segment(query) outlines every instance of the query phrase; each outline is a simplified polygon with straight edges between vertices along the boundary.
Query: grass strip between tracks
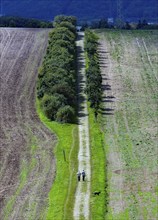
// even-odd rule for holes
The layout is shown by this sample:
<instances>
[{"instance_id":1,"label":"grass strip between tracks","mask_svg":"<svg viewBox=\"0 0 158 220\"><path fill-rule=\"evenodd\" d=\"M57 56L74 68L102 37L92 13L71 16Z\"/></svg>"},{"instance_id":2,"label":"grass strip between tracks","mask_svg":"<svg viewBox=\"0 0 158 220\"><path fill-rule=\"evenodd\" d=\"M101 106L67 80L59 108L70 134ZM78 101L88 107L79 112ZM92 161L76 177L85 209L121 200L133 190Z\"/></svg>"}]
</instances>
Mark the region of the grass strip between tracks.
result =
<instances>
[{"instance_id":1,"label":"grass strip between tracks","mask_svg":"<svg viewBox=\"0 0 158 220\"><path fill-rule=\"evenodd\" d=\"M104 139L104 135L102 131L101 130L101 115L98 115L98 118L96 122L94 115L94 110L89 107L89 116L90 132L90 136L91 156L91 184L91 219L104 219L107 205L108 194L107 193L107 189L106 168L106 162L104 144L105 146ZM100 191L101 192L99 196L92 193L96 191Z\"/></svg>"},{"instance_id":2,"label":"grass strip between tracks","mask_svg":"<svg viewBox=\"0 0 158 220\"><path fill-rule=\"evenodd\" d=\"M56 159L56 175L55 180L49 193L49 204L46 216L48 220L53 219L72 219L73 213L74 196L76 188L76 175L78 164L77 160L78 148L78 132L77 125L71 124L60 124L56 122L50 121L44 114L41 110L39 101L37 99L36 104L37 111L41 121L54 133L56 134L58 140L54 151Z\"/></svg>"},{"instance_id":3,"label":"grass strip between tracks","mask_svg":"<svg viewBox=\"0 0 158 220\"><path fill-rule=\"evenodd\" d=\"M4 215L3 219L5 220L9 219L9 215L10 215L14 208L14 205L23 188L24 187L28 177L33 168L35 167L36 163L36 159L34 158L36 150L35 140L33 136L31 138L31 147L30 149L32 157L30 163L28 164L27 160L23 160L23 162L21 164L21 168L20 172L19 181L17 183L18 186L15 192L10 198L6 205L6 207L4 211Z\"/></svg>"}]
</instances>

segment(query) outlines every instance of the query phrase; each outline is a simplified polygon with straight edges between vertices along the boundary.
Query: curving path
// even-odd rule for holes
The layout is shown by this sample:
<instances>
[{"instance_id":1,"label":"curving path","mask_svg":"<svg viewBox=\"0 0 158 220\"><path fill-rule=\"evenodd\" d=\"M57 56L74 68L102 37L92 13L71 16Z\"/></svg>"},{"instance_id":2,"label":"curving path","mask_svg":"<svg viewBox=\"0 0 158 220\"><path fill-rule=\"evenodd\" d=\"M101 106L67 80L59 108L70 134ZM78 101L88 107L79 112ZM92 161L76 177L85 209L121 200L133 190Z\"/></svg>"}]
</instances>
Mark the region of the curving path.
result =
<instances>
[{"instance_id":1,"label":"curving path","mask_svg":"<svg viewBox=\"0 0 158 220\"><path fill-rule=\"evenodd\" d=\"M77 46L78 50L78 91L79 95L78 100L79 124L79 143L78 164L78 169L81 173L83 169L84 169L86 173L86 179L84 183L82 180L78 184L75 197L74 214L74 219L76 220L83 219L88 220L90 217L90 213L89 209L90 203L90 182L91 176L90 157L89 136L89 127L88 116L87 103L86 96L84 92L85 86L85 71L84 50L84 32L83 34L82 32L78 34Z\"/></svg>"}]
</instances>

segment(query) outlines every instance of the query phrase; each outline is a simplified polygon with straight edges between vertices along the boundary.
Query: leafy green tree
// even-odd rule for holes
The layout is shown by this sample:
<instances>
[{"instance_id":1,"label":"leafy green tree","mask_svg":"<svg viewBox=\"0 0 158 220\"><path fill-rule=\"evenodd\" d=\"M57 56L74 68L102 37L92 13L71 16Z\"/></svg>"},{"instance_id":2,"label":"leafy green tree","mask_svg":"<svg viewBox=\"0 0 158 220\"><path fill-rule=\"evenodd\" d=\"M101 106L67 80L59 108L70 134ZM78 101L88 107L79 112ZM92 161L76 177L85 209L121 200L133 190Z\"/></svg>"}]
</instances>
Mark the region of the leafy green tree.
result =
<instances>
[{"instance_id":1,"label":"leafy green tree","mask_svg":"<svg viewBox=\"0 0 158 220\"><path fill-rule=\"evenodd\" d=\"M23 27L40 28L52 28L53 26L54 25L50 22L37 20L38 19L32 19L19 17L11 16L2 16L0 19L0 27Z\"/></svg>"},{"instance_id":2,"label":"leafy green tree","mask_svg":"<svg viewBox=\"0 0 158 220\"><path fill-rule=\"evenodd\" d=\"M90 102L90 107L94 108L95 117L97 117L98 112L102 99L102 78L100 69L99 64L99 60L97 51L98 43L98 38L95 34L95 33L89 30L86 30L85 33L85 39L84 43L86 54L87 59L88 59L86 71L86 91L88 98L88 99Z\"/></svg>"},{"instance_id":3,"label":"leafy green tree","mask_svg":"<svg viewBox=\"0 0 158 220\"><path fill-rule=\"evenodd\" d=\"M56 42L56 46L66 48L67 49L69 53L74 55L76 51L75 47L76 46L72 44L68 41L62 40L63 39L58 39Z\"/></svg>"},{"instance_id":4,"label":"leafy green tree","mask_svg":"<svg viewBox=\"0 0 158 220\"><path fill-rule=\"evenodd\" d=\"M74 89L67 85L69 84L61 82L60 84L55 85L52 89L52 93L56 93L64 95L64 96L66 99L66 103L72 106L74 106L76 102L76 98L75 94Z\"/></svg>"},{"instance_id":5,"label":"leafy green tree","mask_svg":"<svg viewBox=\"0 0 158 220\"><path fill-rule=\"evenodd\" d=\"M72 23L72 25L76 26L77 21L76 17L72 16L59 15L55 17L54 20L54 24L53 22L55 28L58 24L59 24L63 22L68 22Z\"/></svg>"},{"instance_id":6,"label":"leafy green tree","mask_svg":"<svg viewBox=\"0 0 158 220\"><path fill-rule=\"evenodd\" d=\"M74 121L75 113L74 109L70 106L68 105L67 105L63 107L60 107L57 113L56 118L58 122L62 122L67 123Z\"/></svg>"},{"instance_id":7,"label":"leafy green tree","mask_svg":"<svg viewBox=\"0 0 158 220\"><path fill-rule=\"evenodd\" d=\"M49 37L49 42L42 66L40 69L38 78L37 89L37 95L40 100L43 109L47 117L53 120L57 120L61 122L69 122L74 119L76 99L76 89L75 85L76 81L76 69L75 65L76 61L76 46L75 44L76 34L73 18L65 16L58 16L55 20L55 28L50 32Z\"/></svg>"},{"instance_id":8,"label":"leafy green tree","mask_svg":"<svg viewBox=\"0 0 158 220\"><path fill-rule=\"evenodd\" d=\"M71 41L69 42L74 43L74 41L76 38L75 34L68 29L69 28L63 27L59 27L55 29L49 34L51 41L52 42L54 41L55 42L59 39L60 39L67 41Z\"/></svg>"},{"instance_id":9,"label":"leafy green tree","mask_svg":"<svg viewBox=\"0 0 158 220\"><path fill-rule=\"evenodd\" d=\"M43 109L47 117L52 120L56 120L57 115L56 115L58 111L59 108L65 105L66 101L65 97L63 95L59 94L54 94L50 96L48 95L44 95L44 96L41 103Z\"/></svg>"},{"instance_id":10,"label":"leafy green tree","mask_svg":"<svg viewBox=\"0 0 158 220\"><path fill-rule=\"evenodd\" d=\"M57 23L56 26L57 27L65 27L69 29L70 31L76 35L76 29L75 24L74 26L71 22L67 21L62 21L61 23Z\"/></svg>"}]
</instances>

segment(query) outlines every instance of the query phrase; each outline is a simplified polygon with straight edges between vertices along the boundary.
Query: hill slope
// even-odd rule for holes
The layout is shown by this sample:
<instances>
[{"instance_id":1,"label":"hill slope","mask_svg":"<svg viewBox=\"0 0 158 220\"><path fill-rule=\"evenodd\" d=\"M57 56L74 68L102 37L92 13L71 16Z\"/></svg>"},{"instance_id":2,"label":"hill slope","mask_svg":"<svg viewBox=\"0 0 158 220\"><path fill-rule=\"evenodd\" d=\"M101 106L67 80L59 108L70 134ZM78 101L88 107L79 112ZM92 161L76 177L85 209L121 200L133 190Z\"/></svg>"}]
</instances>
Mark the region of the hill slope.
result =
<instances>
[{"instance_id":1,"label":"hill slope","mask_svg":"<svg viewBox=\"0 0 158 220\"><path fill-rule=\"evenodd\" d=\"M0 174L1 178L0 185L0 219L31 219L44 219L45 212L44 211L48 204L47 198L54 178L55 163L52 151L56 139L54 135L50 133L48 129L41 123L36 113L35 106L35 90L36 78L38 73L38 69L44 54L48 38L48 30L32 29L8 29L1 28L0 32L1 44L1 68L0 73L1 77L0 84L0 92L1 96L0 105L0 161Z\"/></svg>"},{"instance_id":2,"label":"hill slope","mask_svg":"<svg viewBox=\"0 0 158 220\"><path fill-rule=\"evenodd\" d=\"M156 59L157 55L156 49L158 45L157 40L158 31L106 31L104 32L100 31L100 46L99 50L100 58L100 63L102 72L104 93L103 117L105 138L106 145L105 146L106 156L108 163L107 167L108 189L109 200L108 211L105 219L121 220L130 219L158 219L157 198L158 189L156 185L157 183L157 155L158 151L157 146L157 101L157 84L158 80Z\"/></svg>"},{"instance_id":3,"label":"hill slope","mask_svg":"<svg viewBox=\"0 0 158 220\"><path fill-rule=\"evenodd\" d=\"M25 0L21 1L17 0L2 0L1 14L6 15L16 15L26 17L31 17L41 19L52 20L55 15L62 14L69 14L77 16L81 20L87 20L110 17L117 17L117 0L90 0L92 1L84 0L79 1L75 0L44 0L46 1L40 0ZM157 4L157 0L132 0L134 1L126 0L122 0L122 11L125 19L129 18L137 20L140 18L144 18L150 20L156 19L158 16Z\"/></svg>"}]
</instances>

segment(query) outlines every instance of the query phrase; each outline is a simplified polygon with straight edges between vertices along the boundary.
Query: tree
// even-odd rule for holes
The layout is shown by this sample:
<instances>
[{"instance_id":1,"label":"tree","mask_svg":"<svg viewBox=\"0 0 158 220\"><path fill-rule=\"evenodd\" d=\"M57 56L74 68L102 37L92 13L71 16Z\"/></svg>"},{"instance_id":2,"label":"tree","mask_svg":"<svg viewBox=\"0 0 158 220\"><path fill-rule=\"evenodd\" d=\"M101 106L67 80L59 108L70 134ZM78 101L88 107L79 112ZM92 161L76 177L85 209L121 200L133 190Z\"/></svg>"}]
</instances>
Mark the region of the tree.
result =
<instances>
[{"instance_id":1,"label":"tree","mask_svg":"<svg viewBox=\"0 0 158 220\"><path fill-rule=\"evenodd\" d=\"M71 106L67 105L63 107L60 107L57 113L57 114L56 118L58 122L68 123L73 121L75 116L75 114L74 110Z\"/></svg>"},{"instance_id":2,"label":"tree","mask_svg":"<svg viewBox=\"0 0 158 220\"><path fill-rule=\"evenodd\" d=\"M75 94L76 70L75 64L76 60L76 48L75 44L76 34L74 25L71 21L72 17L62 16L58 16L55 20L55 28L50 32L49 37L49 42L42 66L40 69L39 74L37 86L37 95L40 100L42 108L48 118L52 120L56 120L62 122L69 122L74 119L76 98Z\"/></svg>"},{"instance_id":3,"label":"tree","mask_svg":"<svg viewBox=\"0 0 158 220\"><path fill-rule=\"evenodd\" d=\"M56 120L58 109L66 103L66 100L64 96L60 94L54 94L50 96L48 95L44 95L44 96L41 103L44 111L47 117L52 120Z\"/></svg>"},{"instance_id":4,"label":"tree","mask_svg":"<svg viewBox=\"0 0 158 220\"><path fill-rule=\"evenodd\" d=\"M97 36L92 31L88 30L86 30L85 35L85 42L84 42L87 60L88 60L87 64L86 73L86 91L88 98L88 99L90 102L90 107L94 108L95 117L97 117L98 112L102 99L102 78L99 65L99 60L97 51L98 41L97 43L98 39Z\"/></svg>"},{"instance_id":5,"label":"tree","mask_svg":"<svg viewBox=\"0 0 158 220\"><path fill-rule=\"evenodd\" d=\"M16 27L16 23L13 19L9 21L9 25L7 26L12 27Z\"/></svg>"},{"instance_id":6,"label":"tree","mask_svg":"<svg viewBox=\"0 0 158 220\"><path fill-rule=\"evenodd\" d=\"M55 28L58 24L59 24L66 21L72 23L72 25L76 26L77 20L75 16L67 16L63 15L59 15L55 17L54 20L54 24L53 22Z\"/></svg>"},{"instance_id":7,"label":"tree","mask_svg":"<svg viewBox=\"0 0 158 220\"><path fill-rule=\"evenodd\" d=\"M63 21L60 23L56 23L56 27L66 27L67 28L76 35L76 28L71 22L67 21Z\"/></svg>"},{"instance_id":8,"label":"tree","mask_svg":"<svg viewBox=\"0 0 158 220\"><path fill-rule=\"evenodd\" d=\"M103 18L103 20L102 18L99 22L99 28L108 28L109 26L107 20Z\"/></svg>"},{"instance_id":9,"label":"tree","mask_svg":"<svg viewBox=\"0 0 158 220\"><path fill-rule=\"evenodd\" d=\"M126 22L125 27L126 30L130 30L131 28L131 24L130 26L129 22Z\"/></svg>"}]
</instances>

